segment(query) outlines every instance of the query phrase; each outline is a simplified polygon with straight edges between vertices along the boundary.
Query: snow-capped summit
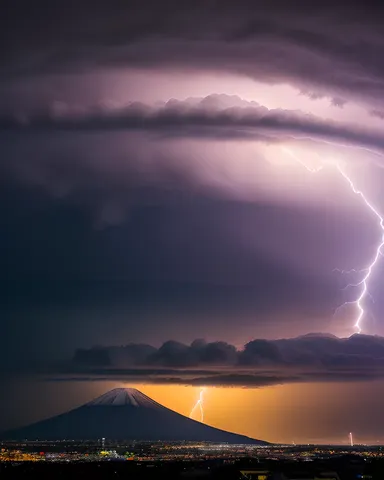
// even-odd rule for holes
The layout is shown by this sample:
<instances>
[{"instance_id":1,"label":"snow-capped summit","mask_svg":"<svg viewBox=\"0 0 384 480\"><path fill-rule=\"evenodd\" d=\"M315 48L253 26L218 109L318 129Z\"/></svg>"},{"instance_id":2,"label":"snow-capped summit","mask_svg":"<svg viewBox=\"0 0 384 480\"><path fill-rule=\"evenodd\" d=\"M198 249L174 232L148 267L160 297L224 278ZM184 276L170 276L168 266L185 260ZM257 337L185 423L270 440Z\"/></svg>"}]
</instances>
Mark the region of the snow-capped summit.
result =
<instances>
[{"instance_id":1,"label":"snow-capped summit","mask_svg":"<svg viewBox=\"0 0 384 480\"><path fill-rule=\"evenodd\" d=\"M116 388L85 404L85 406L127 406L153 408L165 408L153 400L136 389L132 388Z\"/></svg>"},{"instance_id":2,"label":"snow-capped summit","mask_svg":"<svg viewBox=\"0 0 384 480\"><path fill-rule=\"evenodd\" d=\"M117 388L73 410L19 429L7 432L0 436L4 440L97 440L101 438L105 438L122 441L205 441L218 443L249 444L263 445L267 443L244 436L224 431L193 420L167 408L159 404L136 389L128 388Z\"/></svg>"}]
</instances>

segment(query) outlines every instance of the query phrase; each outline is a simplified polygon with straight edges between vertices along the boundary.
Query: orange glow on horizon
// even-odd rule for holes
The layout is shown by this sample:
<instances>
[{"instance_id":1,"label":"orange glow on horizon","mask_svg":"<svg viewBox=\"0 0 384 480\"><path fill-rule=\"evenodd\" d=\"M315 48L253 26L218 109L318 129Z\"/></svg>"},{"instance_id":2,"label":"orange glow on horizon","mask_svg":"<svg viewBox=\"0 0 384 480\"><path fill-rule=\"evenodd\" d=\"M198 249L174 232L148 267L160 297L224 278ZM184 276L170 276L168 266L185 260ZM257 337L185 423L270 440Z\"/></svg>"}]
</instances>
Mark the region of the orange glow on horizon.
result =
<instances>
[{"instance_id":1,"label":"orange glow on horizon","mask_svg":"<svg viewBox=\"0 0 384 480\"><path fill-rule=\"evenodd\" d=\"M204 424L267 441L286 444L327 443L348 444L349 440L348 433L353 432L355 443L369 443L384 442L381 417L384 382L380 381L365 382L296 383L256 388L232 387L205 387L204 396ZM20 426L59 414L82 405L114 388L128 387L136 388L164 406L188 417L200 393L202 386L162 385L131 383L114 380L92 382L72 381L55 383L25 379L13 387L15 401L8 406L9 412L16 408L20 413L18 420ZM33 415L25 409L24 400L26 396L35 404L43 407ZM365 415L361 415L361 396L364 391ZM376 421L377 429L372 431L372 419Z\"/></svg>"},{"instance_id":2,"label":"orange glow on horizon","mask_svg":"<svg viewBox=\"0 0 384 480\"><path fill-rule=\"evenodd\" d=\"M335 424L348 421L335 414L345 408L346 398L359 398L358 393L363 385L359 383L347 383L341 384L327 383L302 384L298 383L259 388L227 387L206 387L204 393L204 423L225 430L272 442L292 444L292 437L299 443L345 443L345 438L336 436L331 439L329 432ZM136 388L163 405L188 417L193 406L201 391L201 387L171 385L128 384L123 386Z\"/></svg>"}]
</instances>

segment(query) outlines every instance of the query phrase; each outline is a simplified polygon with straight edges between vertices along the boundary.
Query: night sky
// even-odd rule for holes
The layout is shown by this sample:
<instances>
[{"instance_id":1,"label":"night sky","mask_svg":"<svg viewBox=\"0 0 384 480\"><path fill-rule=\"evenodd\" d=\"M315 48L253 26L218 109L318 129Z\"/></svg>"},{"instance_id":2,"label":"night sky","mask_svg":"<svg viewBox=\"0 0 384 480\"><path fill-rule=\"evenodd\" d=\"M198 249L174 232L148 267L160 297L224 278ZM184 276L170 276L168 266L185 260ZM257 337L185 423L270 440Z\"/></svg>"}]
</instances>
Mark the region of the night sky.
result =
<instances>
[{"instance_id":1,"label":"night sky","mask_svg":"<svg viewBox=\"0 0 384 480\"><path fill-rule=\"evenodd\" d=\"M21 425L73 407L117 386L134 386L169 407L188 415L203 385L206 423L270 441L298 442L347 442L351 430L357 442L383 442L384 350L383 294L384 262L380 254L367 282L367 294L362 299L361 334L355 326L360 311L355 302L365 285L356 286L367 274L383 236L378 217L384 210L384 8L379 1L206 0L50 1L3 0L0 7L0 372L1 379L0 430Z\"/></svg>"}]
</instances>

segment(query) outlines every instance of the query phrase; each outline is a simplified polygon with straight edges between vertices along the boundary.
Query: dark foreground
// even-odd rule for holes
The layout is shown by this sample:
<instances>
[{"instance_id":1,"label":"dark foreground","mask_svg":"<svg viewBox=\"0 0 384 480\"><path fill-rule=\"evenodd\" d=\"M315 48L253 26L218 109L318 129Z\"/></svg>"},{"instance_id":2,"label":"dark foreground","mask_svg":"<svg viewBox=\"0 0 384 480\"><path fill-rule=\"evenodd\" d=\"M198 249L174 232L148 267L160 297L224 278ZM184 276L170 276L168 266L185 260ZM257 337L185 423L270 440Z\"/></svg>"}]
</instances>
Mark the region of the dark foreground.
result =
<instances>
[{"instance_id":1,"label":"dark foreground","mask_svg":"<svg viewBox=\"0 0 384 480\"><path fill-rule=\"evenodd\" d=\"M0 479L6 479L14 478L21 479L26 478L49 479L112 479L116 480L124 478L135 479L192 479L196 478L217 479L233 479L282 480L300 479L307 480L356 480L361 479L384 480L384 459L374 459L369 461L351 456L334 459L308 462L278 461L270 461L260 462L249 459L245 459L229 464L224 464L213 461L205 462L191 462L187 464L183 462L159 462L149 463L109 461L99 462L50 463L46 462L40 462L0 463Z\"/></svg>"}]
</instances>

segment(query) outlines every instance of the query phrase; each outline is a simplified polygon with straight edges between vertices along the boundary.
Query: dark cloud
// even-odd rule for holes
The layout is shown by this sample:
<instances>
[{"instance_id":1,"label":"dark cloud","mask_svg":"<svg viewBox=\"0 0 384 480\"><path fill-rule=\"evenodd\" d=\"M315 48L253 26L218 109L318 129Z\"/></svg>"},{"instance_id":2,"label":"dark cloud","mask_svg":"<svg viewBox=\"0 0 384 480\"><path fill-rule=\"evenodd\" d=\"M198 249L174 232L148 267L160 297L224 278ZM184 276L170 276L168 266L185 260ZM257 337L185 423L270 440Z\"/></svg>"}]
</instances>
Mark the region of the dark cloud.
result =
<instances>
[{"instance_id":1,"label":"dark cloud","mask_svg":"<svg viewBox=\"0 0 384 480\"><path fill-rule=\"evenodd\" d=\"M371 110L371 115L380 119L384 119L384 112L383 110L379 110L373 109L375 110Z\"/></svg>"},{"instance_id":2,"label":"dark cloud","mask_svg":"<svg viewBox=\"0 0 384 480\"><path fill-rule=\"evenodd\" d=\"M339 97L335 97L331 99L331 104L334 106L341 108L343 108L347 101Z\"/></svg>"},{"instance_id":3,"label":"dark cloud","mask_svg":"<svg viewBox=\"0 0 384 480\"><path fill-rule=\"evenodd\" d=\"M207 372L201 372L200 377L197 373L196 376L191 375L187 376L177 371L173 373L165 372L147 373L140 371L132 372L114 372L106 375L102 372L96 372L92 375L86 374L73 376L69 375L55 376L45 376L43 381L50 382L100 382L113 381L126 383L127 381L166 385L184 385L200 387L205 386L214 386L245 387L254 388L292 383L299 383L305 381L302 377L294 375L252 374L247 373L237 374L214 372L207 374ZM326 377L324 376L318 381L327 381ZM357 380L356 375L351 380ZM364 380L364 378L358 380Z\"/></svg>"},{"instance_id":4,"label":"dark cloud","mask_svg":"<svg viewBox=\"0 0 384 480\"><path fill-rule=\"evenodd\" d=\"M120 347L111 347L107 349L99 346L93 347L90 349L78 349L75 354L74 361L75 364L89 366L93 367L97 366L108 367L112 366L141 365L151 355L155 354L157 351L154 347L147 345L135 344L132 344Z\"/></svg>"},{"instance_id":5,"label":"dark cloud","mask_svg":"<svg viewBox=\"0 0 384 480\"><path fill-rule=\"evenodd\" d=\"M190 137L238 139L272 141L286 140L290 138L297 139L309 139L376 150L384 150L384 136L382 132L322 119L313 115L291 110L275 109L269 110L265 107L254 102L246 102L237 97L222 95L212 95L202 99L190 99L185 101L171 100L161 107L151 107L138 103L133 103L120 110L100 109L77 112L69 108L59 115L49 112L45 112L20 118L7 116L0 119L0 128L5 132L17 132L25 134L36 132L63 131L75 132L88 131L143 131L159 133L168 137Z\"/></svg>"},{"instance_id":6,"label":"dark cloud","mask_svg":"<svg viewBox=\"0 0 384 480\"><path fill-rule=\"evenodd\" d=\"M136 67L192 69L226 71L243 74L270 83L289 83L333 97L360 98L373 103L381 100L384 83L384 69L382 59L384 37L381 22L383 8L381 3L373 0L362 3L358 1L333 3L316 0L309 3L303 0L263 0L256 5L252 0L231 1L201 0L194 2L172 0L157 2L153 0L124 2L118 1L49 2L43 0L32 5L28 1L3 1L0 26L2 51L0 68L2 79L45 73L75 72L116 67Z\"/></svg>"},{"instance_id":7,"label":"dark cloud","mask_svg":"<svg viewBox=\"0 0 384 480\"><path fill-rule=\"evenodd\" d=\"M134 381L145 381L151 383L183 383L191 385L226 385L259 386L293 382L372 380L384 377L384 338L379 336L355 335L348 338L339 338L332 335L311 334L291 339L267 340L257 339L247 343L241 351L226 342L212 342L196 341L188 345L173 341L166 342L158 349L145 345L130 345L118 347L101 347L76 351L72 361L51 376L52 380L85 379L124 379Z\"/></svg>"},{"instance_id":8,"label":"dark cloud","mask_svg":"<svg viewBox=\"0 0 384 480\"><path fill-rule=\"evenodd\" d=\"M146 358L144 362L149 361L149 364L153 364L163 366L182 366L186 367L200 365L225 365L233 364L236 360L236 348L224 342L204 343L197 341L193 342L189 347L179 342L170 341L165 343L159 348L157 352Z\"/></svg>"}]
</instances>

